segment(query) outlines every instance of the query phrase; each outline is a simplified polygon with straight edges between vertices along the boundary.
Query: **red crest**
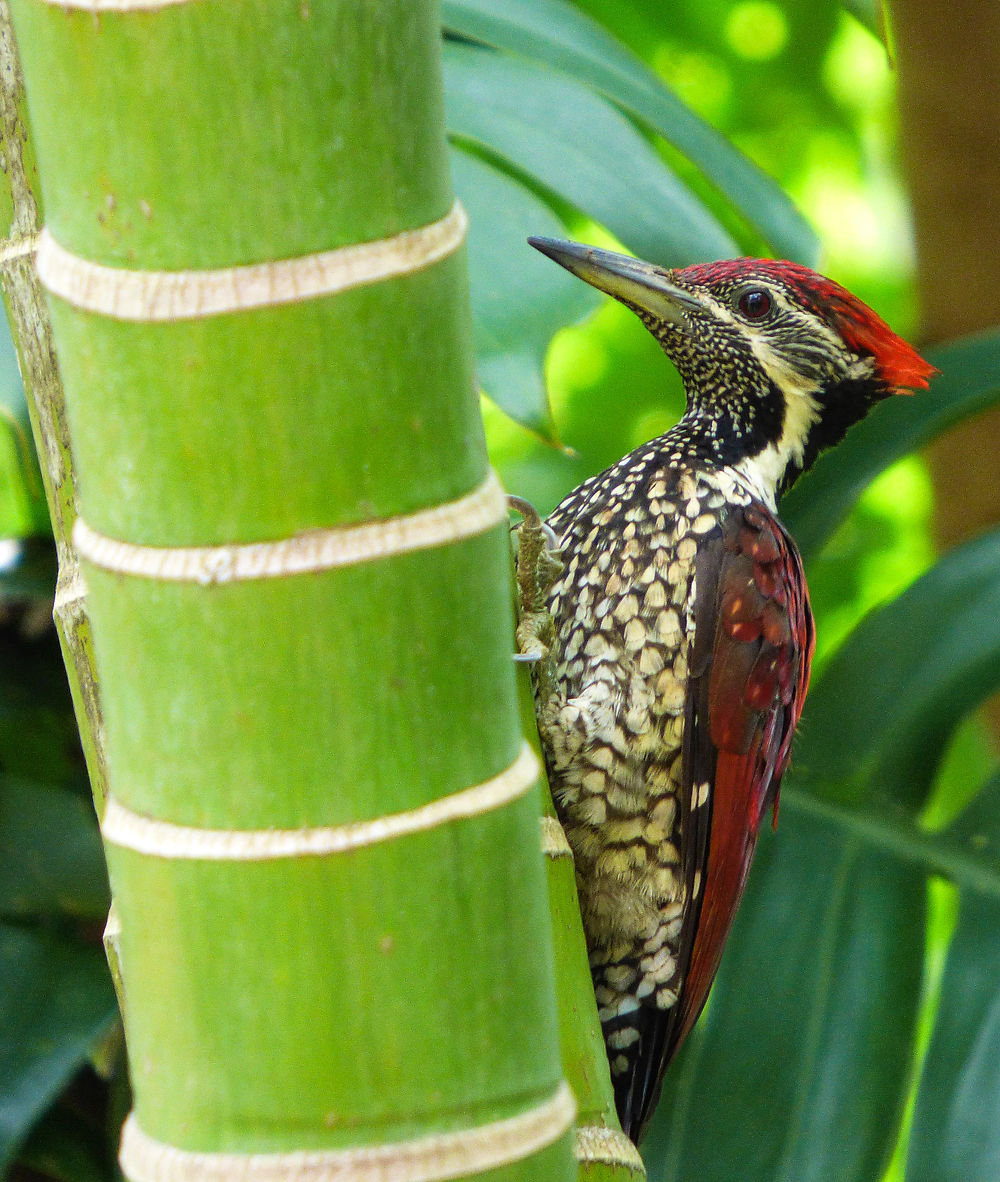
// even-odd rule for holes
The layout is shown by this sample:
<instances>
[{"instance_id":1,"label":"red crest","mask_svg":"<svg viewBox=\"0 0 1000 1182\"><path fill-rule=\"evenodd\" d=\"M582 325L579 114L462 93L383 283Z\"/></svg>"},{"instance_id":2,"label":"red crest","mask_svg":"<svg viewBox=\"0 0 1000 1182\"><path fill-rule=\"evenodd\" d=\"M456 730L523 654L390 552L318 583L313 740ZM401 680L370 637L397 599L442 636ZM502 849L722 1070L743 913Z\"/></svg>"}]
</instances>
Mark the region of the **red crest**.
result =
<instances>
[{"instance_id":1,"label":"red crest","mask_svg":"<svg viewBox=\"0 0 1000 1182\"><path fill-rule=\"evenodd\" d=\"M928 386L928 379L938 371L920 356L915 349L893 331L880 316L841 285L799 264L783 261L749 258L742 258L707 264L698 264L673 272L684 283L709 286L719 282L728 283L756 276L776 282L786 287L801 306L820 316L834 327L851 350L874 357L880 378L897 393Z\"/></svg>"}]
</instances>

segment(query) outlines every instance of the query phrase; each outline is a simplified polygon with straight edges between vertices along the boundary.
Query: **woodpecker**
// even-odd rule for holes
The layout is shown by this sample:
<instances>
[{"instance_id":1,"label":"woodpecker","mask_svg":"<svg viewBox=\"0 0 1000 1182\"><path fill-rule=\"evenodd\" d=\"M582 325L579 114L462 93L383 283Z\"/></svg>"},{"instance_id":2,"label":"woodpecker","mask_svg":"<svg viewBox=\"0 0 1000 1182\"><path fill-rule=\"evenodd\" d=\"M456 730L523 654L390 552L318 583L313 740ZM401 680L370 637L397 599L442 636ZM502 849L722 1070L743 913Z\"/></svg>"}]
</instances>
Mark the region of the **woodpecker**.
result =
<instances>
[{"instance_id":1,"label":"woodpecker","mask_svg":"<svg viewBox=\"0 0 1000 1182\"><path fill-rule=\"evenodd\" d=\"M746 880L762 820L770 808L776 821L778 794L807 687L815 634L802 565L795 544L777 517L777 501L823 450L837 443L880 399L927 385L933 368L863 303L837 283L795 263L744 258L669 270L619 254L559 240L530 238L531 246L635 311L681 374L688 407L677 425L570 492L541 527L551 542L539 562L538 547L520 546L518 575L523 604L518 646L533 662L536 714L555 805L574 855L583 923L620 1121L637 1144L656 1105L667 1066L704 1007ZM520 502L522 542L532 523L530 506Z\"/></svg>"}]
</instances>

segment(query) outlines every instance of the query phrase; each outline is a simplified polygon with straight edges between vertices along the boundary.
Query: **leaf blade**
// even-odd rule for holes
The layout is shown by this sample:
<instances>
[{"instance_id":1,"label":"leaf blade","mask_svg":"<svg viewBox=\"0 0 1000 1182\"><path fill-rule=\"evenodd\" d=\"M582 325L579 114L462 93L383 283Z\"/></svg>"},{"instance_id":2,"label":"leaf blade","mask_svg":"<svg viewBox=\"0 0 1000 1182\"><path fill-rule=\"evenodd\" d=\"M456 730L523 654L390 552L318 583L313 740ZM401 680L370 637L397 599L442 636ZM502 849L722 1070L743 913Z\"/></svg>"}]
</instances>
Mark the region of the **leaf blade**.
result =
<instances>
[{"instance_id":1,"label":"leaf blade","mask_svg":"<svg viewBox=\"0 0 1000 1182\"><path fill-rule=\"evenodd\" d=\"M117 1017L117 1006L101 948L80 946L53 933L0 923L0 975L8 998L17 1001L0 1006L0 1077L5 1085L0 1093L0 1171L6 1164L37 1119L84 1062L91 1047Z\"/></svg>"},{"instance_id":2,"label":"leaf blade","mask_svg":"<svg viewBox=\"0 0 1000 1182\"><path fill-rule=\"evenodd\" d=\"M738 151L723 136L701 120L647 68L601 26L562 0L507 0L501 5L492 0L445 0L442 8L445 27L473 40L550 63L594 87L665 138L696 164L770 244L776 254L813 264L818 254L817 236L777 183Z\"/></svg>"},{"instance_id":3,"label":"leaf blade","mask_svg":"<svg viewBox=\"0 0 1000 1182\"><path fill-rule=\"evenodd\" d=\"M934 1032L923 1066L907 1160L906 1182L993 1182L1000 1173L1000 954L995 936L1000 920L1000 903L995 899L964 892L961 901L957 928L948 952Z\"/></svg>"},{"instance_id":4,"label":"leaf blade","mask_svg":"<svg viewBox=\"0 0 1000 1182\"><path fill-rule=\"evenodd\" d=\"M92 805L77 793L55 785L41 785L4 777L0 778L0 915L22 919L50 916L71 916L83 919L102 919L107 913L110 901L101 841Z\"/></svg>"},{"instance_id":5,"label":"leaf blade","mask_svg":"<svg viewBox=\"0 0 1000 1182\"><path fill-rule=\"evenodd\" d=\"M520 184L463 151L453 147L451 157L455 187L469 214L468 254L478 378L488 396L509 416L547 438L555 437L542 376L545 354L551 337L559 328L588 314L600 302L598 294L537 254L525 243L528 234L561 234L561 224L547 206Z\"/></svg>"},{"instance_id":6,"label":"leaf blade","mask_svg":"<svg viewBox=\"0 0 1000 1182\"><path fill-rule=\"evenodd\" d=\"M451 132L484 145L605 226L638 255L663 265L674 266L739 254L738 245L694 195L672 173L628 120L594 91L562 73L524 60L463 45L445 44L444 61L447 124Z\"/></svg>"},{"instance_id":7,"label":"leaf blade","mask_svg":"<svg viewBox=\"0 0 1000 1182\"><path fill-rule=\"evenodd\" d=\"M885 863L880 854L831 828L825 821L788 810L776 837L763 840L708 1010L668 1077L647 1154L650 1177L666 1182L732 1182L871 1182L891 1153L907 1088L906 1078L914 1036L924 942L924 875L912 866Z\"/></svg>"},{"instance_id":8,"label":"leaf blade","mask_svg":"<svg viewBox=\"0 0 1000 1182\"><path fill-rule=\"evenodd\" d=\"M796 779L813 791L830 791L857 801L877 789L915 812L923 803L952 730L966 713L1000 684L1000 529L953 550L895 601L869 615L836 653L809 696L795 750Z\"/></svg>"}]
</instances>

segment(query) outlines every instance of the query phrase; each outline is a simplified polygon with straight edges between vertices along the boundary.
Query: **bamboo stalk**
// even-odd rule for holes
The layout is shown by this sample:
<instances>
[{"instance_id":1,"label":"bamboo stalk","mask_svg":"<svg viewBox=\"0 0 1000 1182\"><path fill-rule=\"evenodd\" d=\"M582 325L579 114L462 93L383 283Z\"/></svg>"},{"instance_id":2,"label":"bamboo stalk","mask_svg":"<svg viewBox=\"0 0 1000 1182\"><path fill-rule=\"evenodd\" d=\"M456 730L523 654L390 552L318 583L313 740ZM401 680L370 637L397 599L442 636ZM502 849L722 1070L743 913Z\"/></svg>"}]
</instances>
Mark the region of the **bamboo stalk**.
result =
<instances>
[{"instance_id":1,"label":"bamboo stalk","mask_svg":"<svg viewBox=\"0 0 1000 1182\"><path fill-rule=\"evenodd\" d=\"M14 4L52 244L39 262L48 283L87 529L80 530L105 710L111 791L104 832L117 909L134 1108L122 1154L132 1182L178 1176L311 1173L373 1178L569 1179L575 1170L560 1068L543 870L537 843L538 796L522 755L511 663L505 519L490 487L471 373L463 251L360 285L285 302L284 287L351 270L343 255L324 263L305 257L413 233L424 243L452 207L442 119L436 6L415 0L188 2L16 0ZM456 502L450 535L403 547Z\"/></svg>"},{"instance_id":2,"label":"bamboo stalk","mask_svg":"<svg viewBox=\"0 0 1000 1182\"><path fill-rule=\"evenodd\" d=\"M93 662L92 640L78 561L69 538L76 515L76 489L70 453L65 401L56 359L49 314L34 265L34 254L41 223L37 171L24 108L24 84L6 0L0 0L0 138L4 161L0 197L0 282L23 381L59 560L59 571L54 610L84 752L99 814L102 810L107 791L102 719Z\"/></svg>"},{"instance_id":3,"label":"bamboo stalk","mask_svg":"<svg viewBox=\"0 0 1000 1182\"><path fill-rule=\"evenodd\" d=\"M546 782L543 793L542 847L546 857L561 1049L564 1072L576 1098L578 1107L574 1145L581 1182L636 1182L647 1176L640 1154L622 1131L616 1110L609 1065L596 1004L576 886L573 853L562 829ZM518 694L522 728L541 760L541 743L538 732L528 663L518 665ZM529 525L521 528L520 545L545 545L544 535ZM530 583L519 587L521 614L537 605ZM529 560L522 569L529 570L534 566Z\"/></svg>"},{"instance_id":4,"label":"bamboo stalk","mask_svg":"<svg viewBox=\"0 0 1000 1182\"><path fill-rule=\"evenodd\" d=\"M581 1178L591 1182L634 1182L647 1176L638 1151L621 1130L616 1112L606 1050L597 1013L582 927L571 851L553 815L543 827L543 845L548 861L549 902L551 913L563 1067L577 1100L578 1111L574 1146Z\"/></svg>"}]
</instances>

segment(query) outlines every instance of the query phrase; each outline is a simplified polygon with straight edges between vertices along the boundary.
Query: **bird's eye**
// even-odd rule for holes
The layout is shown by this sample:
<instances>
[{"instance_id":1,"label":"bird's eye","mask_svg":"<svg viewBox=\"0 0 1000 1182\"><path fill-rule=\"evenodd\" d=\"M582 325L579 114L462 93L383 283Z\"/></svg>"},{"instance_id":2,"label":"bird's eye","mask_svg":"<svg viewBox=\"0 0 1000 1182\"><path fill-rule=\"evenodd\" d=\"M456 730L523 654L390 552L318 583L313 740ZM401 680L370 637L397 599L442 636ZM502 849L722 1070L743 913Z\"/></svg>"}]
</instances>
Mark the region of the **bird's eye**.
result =
<instances>
[{"instance_id":1,"label":"bird's eye","mask_svg":"<svg viewBox=\"0 0 1000 1182\"><path fill-rule=\"evenodd\" d=\"M767 316L772 307L772 300L767 291L759 288L750 288L742 292L738 297L737 304L738 311L749 320L759 320Z\"/></svg>"}]
</instances>

